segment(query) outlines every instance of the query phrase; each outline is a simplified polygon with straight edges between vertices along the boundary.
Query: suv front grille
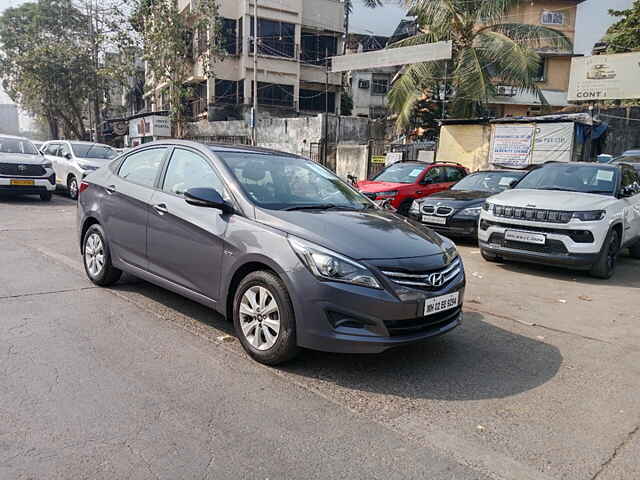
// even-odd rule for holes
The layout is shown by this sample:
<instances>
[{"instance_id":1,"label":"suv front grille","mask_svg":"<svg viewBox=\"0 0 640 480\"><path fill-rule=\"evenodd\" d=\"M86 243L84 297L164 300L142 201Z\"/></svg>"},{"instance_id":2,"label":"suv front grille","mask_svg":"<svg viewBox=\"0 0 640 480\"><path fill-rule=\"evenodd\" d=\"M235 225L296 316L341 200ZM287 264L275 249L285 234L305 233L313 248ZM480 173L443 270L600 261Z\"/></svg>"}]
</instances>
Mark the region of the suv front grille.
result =
<instances>
[{"instance_id":1,"label":"suv front grille","mask_svg":"<svg viewBox=\"0 0 640 480\"><path fill-rule=\"evenodd\" d=\"M454 279L462 270L462 264L458 256L450 264L440 269L424 272L409 272L405 270L383 270L382 273L394 283L405 286L430 290L438 290L444 287Z\"/></svg>"},{"instance_id":2,"label":"suv front grille","mask_svg":"<svg viewBox=\"0 0 640 480\"><path fill-rule=\"evenodd\" d=\"M4 163L0 163L0 175L21 176L37 177L45 175L46 171L41 165L19 164Z\"/></svg>"},{"instance_id":3,"label":"suv front grille","mask_svg":"<svg viewBox=\"0 0 640 480\"><path fill-rule=\"evenodd\" d=\"M563 242L557 240L547 239L544 245L521 242L504 239L504 235L501 233L493 233L489 239L489 243L500 247L537 253L554 254L562 255L569 253Z\"/></svg>"},{"instance_id":4,"label":"suv front grille","mask_svg":"<svg viewBox=\"0 0 640 480\"><path fill-rule=\"evenodd\" d=\"M559 223L566 224L572 219L573 212L528 208L494 205L493 212L494 216L498 217L516 219L540 222Z\"/></svg>"}]
</instances>

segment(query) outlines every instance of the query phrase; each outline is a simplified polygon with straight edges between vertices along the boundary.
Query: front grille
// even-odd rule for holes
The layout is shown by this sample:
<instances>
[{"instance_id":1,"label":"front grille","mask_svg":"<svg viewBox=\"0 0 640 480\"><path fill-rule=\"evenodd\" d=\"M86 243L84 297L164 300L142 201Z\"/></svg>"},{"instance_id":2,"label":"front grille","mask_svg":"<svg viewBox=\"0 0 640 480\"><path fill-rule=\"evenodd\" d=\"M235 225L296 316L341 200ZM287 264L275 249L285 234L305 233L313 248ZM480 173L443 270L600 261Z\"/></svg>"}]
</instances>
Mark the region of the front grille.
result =
<instances>
[{"instance_id":1,"label":"front grille","mask_svg":"<svg viewBox=\"0 0 640 480\"><path fill-rule=\"evenodd\" d=\"M430 330L435 330L455 320L462 310L461 306L428 316L405 320L383 321L391 337L398 336L404 336L427 332Z\"/></svg>"},{"instance_id":2,"label":"front grille","mask_svg":"<svg viewBox=\"0 0 640 480\"><path fill-rule=\"evenodd\" d=\"M405 270L383 270L382 273L394 283L405 286L429 290L438 290L444 287L460 274L463 268L459 256L448 265L442 268L435 270L423 272L409 272Z\"/></svg>"},{"instance_id":3,"label":"front grille","mask_svg":"<svg viewBox=\"0 0 640 480\"><path fill-rule=\"evenodd\" d=\"M450 216L454 211L454 209L450 207L438 207L431 205L425 205L421 208L423 213L429 215L446 216Z\"/></svg>"},{"instance_id":4,"label":"front grille","mask_svg":"<svg viewBox=\"0 0 640 480\"><path fill-rule=\"evenodd\" d=\"M592 232L588 230L580 230L562 229L548 228L525 225L519 225L488 221L483 219L481 222L481 229L486 231L489 227L494 226L516 230L530 231L538 233L545 233L569 236L575 243L594 243L594 238Z\"/></svg>"},{"instance_id":5,"label":"front grille","mask_svg":"<svg viewBox=\"0 0 640 480\"><path fill-rule=\"evenodd\" d=\"M498 217L532 221L540 222L559 223L567 224L572 219L573 212L551 210L530 208L525 208L508 206L494 205L493 212L494 216Z\"/></svg>"},{"instance_id":6,"label":"front grille","mask_svg":"<svg viewBox=\"0 0 640 480\"><path fill-rule=\"evenodd\" d=\"M550 254L557 254L559 255L568 254L568 251L562 241L547 239L544 245L521 242L509 240L505 240L503 233L493 233L489 240L489 244L490 244L500 247L512 249L537 253Z\"/></svg>"},{"instance_id":7,"label":"front grille","mask_svg":"<svg viewBox=\"0 0 640 480\"><path fill-rule=\"evenodd\" d=\"M19 164L4 163L0 163L0 175L15 176L20 176L37 177L45 175L46 171L41 165Z\"/></svg>"}]
</instances>

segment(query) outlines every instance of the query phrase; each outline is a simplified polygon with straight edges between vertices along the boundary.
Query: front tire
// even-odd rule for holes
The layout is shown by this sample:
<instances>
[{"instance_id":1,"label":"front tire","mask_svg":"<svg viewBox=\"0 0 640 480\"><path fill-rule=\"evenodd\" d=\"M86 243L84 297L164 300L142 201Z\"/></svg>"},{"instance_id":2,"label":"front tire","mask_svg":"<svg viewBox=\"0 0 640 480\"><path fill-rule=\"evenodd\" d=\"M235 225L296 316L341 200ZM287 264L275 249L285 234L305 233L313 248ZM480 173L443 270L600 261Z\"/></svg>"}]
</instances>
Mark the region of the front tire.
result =
<instances>
[{"instance_id":1,"label":"front tire","mask_svg":"<svg viewBox=\"0 0 640 480\"><path fill-rule=\"evenodd\" d=\"M233 311L233 320L236 333L243 347L252 358L261 363L268 365L277 365L293 358L300 352L296 340L296 322L290 298L284 282L274 273L267 271L256 271L246 276L241 282L234 296Z\"/></svg>"},{"instance_id":2,"label":"front tire","mask_svg":"<svg viewBox=\"0 0 640 480\"><path fill-rule=\"evenodd\" d=\"M592 277L603 279L610 279L615 271L617 263L617 259L620 249L620 244L621 240L617 230L613 229L609 231L609 232L604 242L600 253L598 259L589 272Z\"/></svg>"},{"instance_id":3,"label":"front tire","mask_svg":"<svg viewBox=\"0 0 640 480\"><path fill-rule=\"evenodd\" d=\"M87 276L94 284L105 287L112 285L118 281L122 274L122 271L114 267L111 261L110 252L103 228L98 224L94 224L86 231L83 241L83 246L82 250L83 256L83 262Z\"/></svg>"},{"instance_id":4,"label":"front tire","mask_svg":"<svg viewBox=\"0 0 640 480\"><path fill-rule=\"evenodd\" d=\"M52 192L48 191L40 194L40 199L45 202L50 202L52 199Z\"/></svg>"},{"instance_id":5,"label":"front tire","mask_svg":"<svg viewBox=\"0 0 640 480\"><path fill-rule=\"evenodd\" d=\"M68 193L69 197L73 200L77 200L78 198L79 189L78 182L75 176L70 176L67 183Z\"/></svg>"}]
</instances>

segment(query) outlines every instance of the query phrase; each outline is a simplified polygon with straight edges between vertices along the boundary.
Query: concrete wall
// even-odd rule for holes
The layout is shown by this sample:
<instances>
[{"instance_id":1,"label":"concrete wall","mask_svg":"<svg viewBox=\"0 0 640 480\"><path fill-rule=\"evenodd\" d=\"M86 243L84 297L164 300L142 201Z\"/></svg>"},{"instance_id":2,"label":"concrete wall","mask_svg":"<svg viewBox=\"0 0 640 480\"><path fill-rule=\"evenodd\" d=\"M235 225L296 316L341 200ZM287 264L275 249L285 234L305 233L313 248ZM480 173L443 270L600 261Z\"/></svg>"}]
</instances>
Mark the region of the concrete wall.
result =
<instances>
[{"instance_id":1,"label":"concrete wall","mask_svg":"<svg viewBox=\"0 0 640 480\"><path fill-rule=\"evenodd\" d=\"M353 175L359 180L363 180L367 178L368 166L368 155L369 149L368 145L339 144L337 148L336 161L336 174L346 181L348 175Z\"/></svg>"},{"instance_id":2,"label":"concrete wall","mask_svg":"<svg viewBox=\"0 0 640 480\"><path fill-rule=\"evenodd\" d=\"M461 164L471 171L486 169L490 168L488 161L490 142L491 129L490 125L446 125L441 128L440 138L436 158L437 161L457 162Z\"/></svg>"}]
</instances>

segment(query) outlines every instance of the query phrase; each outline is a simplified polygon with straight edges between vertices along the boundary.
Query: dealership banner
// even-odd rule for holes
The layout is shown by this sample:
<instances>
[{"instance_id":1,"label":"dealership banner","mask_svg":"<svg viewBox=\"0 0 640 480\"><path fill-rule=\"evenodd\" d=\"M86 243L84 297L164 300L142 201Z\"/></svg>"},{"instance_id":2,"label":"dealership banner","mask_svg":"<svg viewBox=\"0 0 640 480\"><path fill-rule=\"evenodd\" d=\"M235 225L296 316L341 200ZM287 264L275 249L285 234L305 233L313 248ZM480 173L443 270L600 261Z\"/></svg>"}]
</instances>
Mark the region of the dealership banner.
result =
<instances>
[{"instance_id":1,"label":"dealership banner","mask_svg":"<svg viewBox=\"0 0 640 480\"><path fill-rule=\"evenodd\" d=\"M591 101L625 99L635 99L640 98L640 52L606 55L598 55L586 57L576 57L572 59L570 81L568 95L568 101Z\"/></svg>"},{"instance_id":2,"label":"dealership banner","mask_svg":"<svg viewBox=\"0 0 640 480\"><path fill-rule=\"evenodd\" d=\"M527 166L530 161L536 125L532 124L499 124L492 126L492 132L490 156L490 163L503 166L519 168Z\"/></svg>"},{"instance_id":3,"label":"dealership banner","mask_svg":"<svg viewBox=\"0 0 640 480\"><path fill-rule=\"evenodd\" d=\"M535 164L540 164L551 161L558 162L570 162L573 156L574 138L574 122L559 122L557 123L542 123L536 124L532 154L530 163Z\"/></svg>"}]
</instances>

